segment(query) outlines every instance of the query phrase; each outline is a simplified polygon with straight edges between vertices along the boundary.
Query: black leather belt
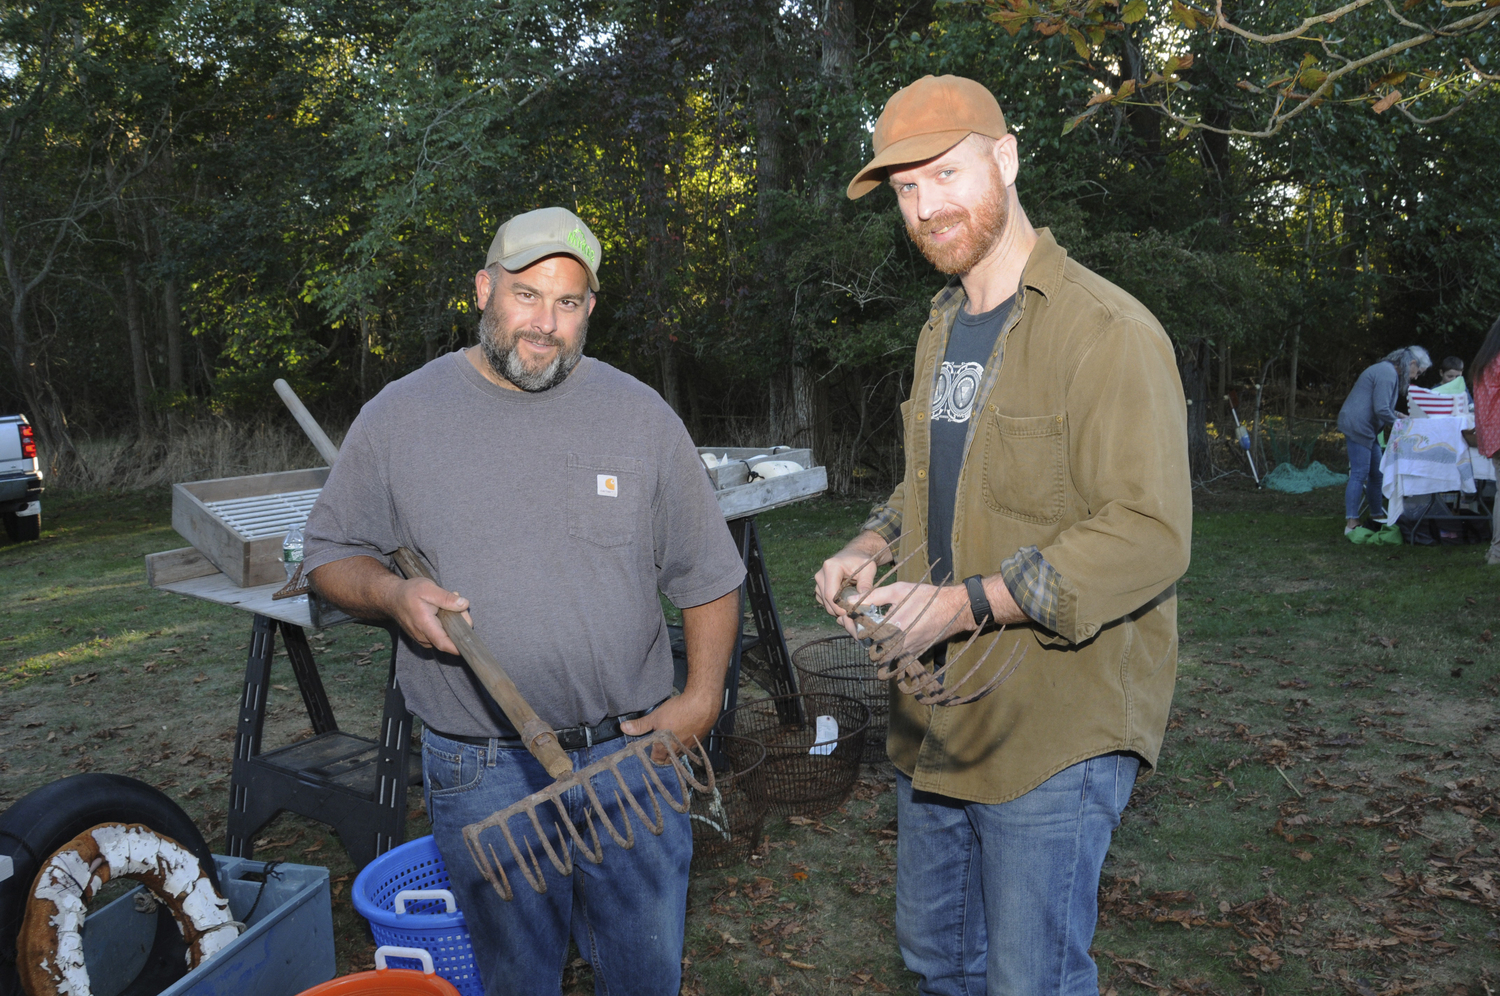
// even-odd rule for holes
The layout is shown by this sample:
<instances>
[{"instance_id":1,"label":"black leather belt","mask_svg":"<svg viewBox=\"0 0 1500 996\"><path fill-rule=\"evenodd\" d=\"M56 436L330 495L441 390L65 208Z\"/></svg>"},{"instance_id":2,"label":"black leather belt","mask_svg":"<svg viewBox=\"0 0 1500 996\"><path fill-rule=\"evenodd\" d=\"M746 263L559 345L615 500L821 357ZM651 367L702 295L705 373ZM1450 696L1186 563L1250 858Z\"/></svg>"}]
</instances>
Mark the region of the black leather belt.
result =
<instances>
[{"instance_id":1,"label":"black leather belt","mask_svg":"<svg viewBox=\"0 0 1500 996\"><path fill-rule=\"evenodd\" d=\"M576 750L617 739L624 734L619 725L622 721L637 719L647 714L648 709L606 718L595 726L583 725L555 730L559 746L566 751ZM433 733L451 741L488 748L492 740L497 741L509 748L523 747L519 733L488 737L451 734L434 729Z\"/></svg>"}]
</instances>

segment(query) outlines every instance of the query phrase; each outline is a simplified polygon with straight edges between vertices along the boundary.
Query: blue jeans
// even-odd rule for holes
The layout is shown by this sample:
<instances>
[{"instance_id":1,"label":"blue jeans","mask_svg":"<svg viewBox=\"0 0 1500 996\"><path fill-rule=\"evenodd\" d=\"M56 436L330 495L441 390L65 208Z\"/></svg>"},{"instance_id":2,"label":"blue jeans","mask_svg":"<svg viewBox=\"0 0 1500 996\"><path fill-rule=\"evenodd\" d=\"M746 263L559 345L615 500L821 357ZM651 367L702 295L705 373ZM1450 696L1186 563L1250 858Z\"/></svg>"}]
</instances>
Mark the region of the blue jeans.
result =
<instances>
[{"instance_id":1,"label":"blue jeans","mask_svg":"<svg viewBox=\"0 0 1500 996\"><path fill-rule=\"evenodd\" d=\"M1097 920L1097 889L1110 838L1128 801L1140 762L1135 755L1119 753L1095 757L1068 767L1020 797L1002 804L972 803L914 790L910 779L898 773L897 939L907 968L919 976L919 993L940 996L1098 996L1098 973L1089 951Z\"/></svg>"},{"instance_id":2,"label":"blue jeans","mask_svg":"<svg viewBox=\"0 0 1500 996\"><path fill-rule=\"evenodd\" d=\"M1367 447L1349 441L1347 445L1350 467L1345 498L1347 520L1359 517L1362 496L1373 518L1379 520L1385 517L1383 494L1383 478L1380 468L1382 450L1378 445Z\"/></svg>"},{"instance_id":3,"label":"blue jeans","mask_svg":"<svg viewBox=\"0 0 1500 996\"><path fill-rule=\"evenodd\" d=\"M692 843L689 818L660 803L665 826L660 837L653 836L632 814L635 848L625 852L599 827L604 859L598 866L583 859L569 842L575 864L571 877L559 876L536 841L532 842L549 888L540 895L525 881L498 828L486 832L485 839L499 856L515 898L506 902L482 877L462 837L463 828L554 782L542 766L522 747L493 739L488 747L456 742L424 729L423 769L425 798L437 845L448 870L457 905L464 913L487 996L534 996L559 993L570 933L577 938L582 954L593 965L596 994L615 996L677 996L680 986L688 877ZM620 750L637 738L624 737L569 753L576 770ZM616 807L614 778L595 778L595 788L615 827L624 834L626 817ZM585 840L589 840L583 790L575 788L564 795L564 806ZM620 766L646 814L652 814L640 764L631 759ZM523 852L534 832L524 816L511 819L511 830ZM556 809L549 803L536 815L555 840ZM658 772L670 792L678 786L669 768Z\"/></svg>"}]
</instances>

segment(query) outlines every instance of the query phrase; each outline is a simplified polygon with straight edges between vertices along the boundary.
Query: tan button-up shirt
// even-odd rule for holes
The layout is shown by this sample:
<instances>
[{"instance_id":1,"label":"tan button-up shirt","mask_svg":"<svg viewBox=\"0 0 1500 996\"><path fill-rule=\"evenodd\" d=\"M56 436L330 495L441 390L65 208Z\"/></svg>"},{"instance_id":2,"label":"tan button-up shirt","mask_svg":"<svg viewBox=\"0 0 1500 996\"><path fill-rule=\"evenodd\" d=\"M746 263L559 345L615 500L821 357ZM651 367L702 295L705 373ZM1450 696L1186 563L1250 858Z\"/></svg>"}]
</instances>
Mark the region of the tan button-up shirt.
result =
<instances>
[{"instance_id":1,"label":"tan button-up shirt","mask_svg":"<svg viewBox=\"0 0 1500 996\"><path fill-rule=\"evenodd\" d=\"M982 637L948 674L962 674L990 643L999 643L974 687L1016 654L1020 665L1003 685L976 703L954 707L925 707L893 687L888 749L893 761L920 789L971 801L997 804L1017 797L1071 764L1112 751L1132 751L1154 766L1166 727L1175 676L1177 652L1175 582L1187 569L1192 529L1184 397L1170 340L1152 314L1131 296L1077 263L1043 229L1026 265L1015 303L981 381L957 487L952 542L955 577L993 574L1025 547L1038 547L1055 587L1051 630L1033 622ZM902 407L907 452L904 479L869 523L888 535L899 533L898 559L926 539L930 420L925 418L954 317L966 297L954 283L939 293L917 344L912 397ZM925 566L917 556L901 571L900 580L919 581Z\"/></svg>"}]
</instances>

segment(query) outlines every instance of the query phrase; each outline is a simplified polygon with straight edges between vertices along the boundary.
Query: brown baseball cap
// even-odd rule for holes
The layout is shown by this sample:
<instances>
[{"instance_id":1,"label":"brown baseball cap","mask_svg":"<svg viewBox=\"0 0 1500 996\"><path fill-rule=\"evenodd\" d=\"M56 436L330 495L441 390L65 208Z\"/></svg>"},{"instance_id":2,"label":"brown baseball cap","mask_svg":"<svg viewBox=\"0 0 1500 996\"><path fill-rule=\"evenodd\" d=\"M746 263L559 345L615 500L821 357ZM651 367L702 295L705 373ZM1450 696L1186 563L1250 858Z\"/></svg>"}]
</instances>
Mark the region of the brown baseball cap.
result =
<instances>
[{"instance_id":1,"label":"brown baseball cap","mask_svg":"<svg viewBox=\"0 0 1500 996\"><path fill-rule=\"evenodd\" d=\"M889 167L925 161L948 150L973 132L997 139L1007 134L1007 127L997 100L985 86L971 79L949 75L938 77L928 75L896 92L888 101L875 126L873 137L875 156L849 183L846 195L857 200L880 185Z\"/></svg>"},{"instance_id":2,"label":"brown baseball cap","mask_svg":"<svg viewBox=\"0 0 1500 996\"><path fill-rule=\"evenodd\" d=\"M497 263L509 272L517 272L550 255L565 254L577 259L585 268L591 289L597 292L600 287L596 274L602 256L600 243L585 223L572 212L562 207L547 207L517 215L500 226L490 246L486 260L486 267Z\"/></svg>"}]
</instances>

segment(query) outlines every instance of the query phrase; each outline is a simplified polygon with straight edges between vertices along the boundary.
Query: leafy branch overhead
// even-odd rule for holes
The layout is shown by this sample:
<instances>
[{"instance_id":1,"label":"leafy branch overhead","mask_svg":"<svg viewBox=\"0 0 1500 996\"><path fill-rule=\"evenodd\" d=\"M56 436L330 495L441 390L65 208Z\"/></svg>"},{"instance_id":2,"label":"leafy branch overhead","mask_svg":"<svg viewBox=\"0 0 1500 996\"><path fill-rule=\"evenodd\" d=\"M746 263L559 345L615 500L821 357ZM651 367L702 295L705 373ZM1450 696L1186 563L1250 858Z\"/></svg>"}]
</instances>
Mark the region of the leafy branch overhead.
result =
<instances>
[{"instance_id":1,"label":"leafy branch overhead","mask_svg":"<svg viewBox=\"0 0 1500 996\"><path fill-rule=\"evenodd\" d=\"M1179 0L981 0L989 18L1014 36L1030 30L1040 45L1056 39L1069 45L1098 88L1081 110L1062 126L1065 135L1108 107L1147 107L1176 125L1179 139L1200 130L1258 140L1276 136L1291 122L1324 104L1359 105L1378 115L1393 109L1419 126L1442 121L1468 106L1500 81L1491 57L1500 0L1366 0L1356 0L1322 11L1311 3L1245 4L1218 0L1212 10Z\"/></svg>"}]
</instances>

